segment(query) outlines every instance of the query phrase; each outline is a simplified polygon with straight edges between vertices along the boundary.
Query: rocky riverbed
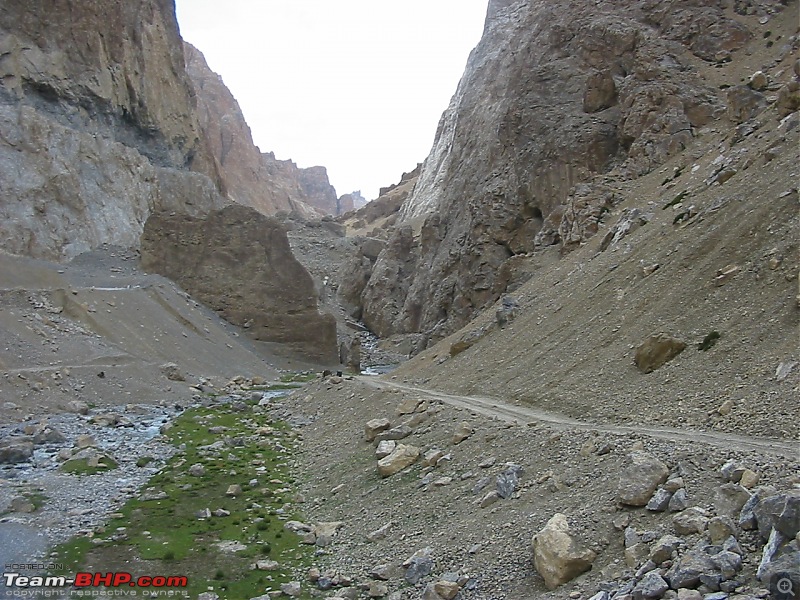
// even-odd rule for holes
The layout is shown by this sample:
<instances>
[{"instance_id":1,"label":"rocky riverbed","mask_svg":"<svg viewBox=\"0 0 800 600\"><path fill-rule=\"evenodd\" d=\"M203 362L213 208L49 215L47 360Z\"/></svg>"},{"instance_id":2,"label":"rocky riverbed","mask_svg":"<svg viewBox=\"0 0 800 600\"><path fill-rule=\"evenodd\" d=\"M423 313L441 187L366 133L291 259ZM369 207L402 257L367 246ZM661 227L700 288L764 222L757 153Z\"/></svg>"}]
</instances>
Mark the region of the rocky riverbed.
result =
<instances>
[{"instance_id":1,"label":"rocky riverbed","mask_svg":"<svg viewBox=\"0 0 800 600\"><path fill-rule=\"evenodd\" d=\"M156 473L176 451L160 434L161 428L182 411L180 406L129 405L111 410L94 408L78 402L71 405L74 411L44 416L29 415L17 423L0 427L0 460L0 477L3 481L0 490L0 535L8 536L11 543L0 545L0 563L45 563L47 546L63 542L77 535L89 535ZM66 464L81 465L80 473L68 473L63 470Z\"/></svg>"}]
</instances>

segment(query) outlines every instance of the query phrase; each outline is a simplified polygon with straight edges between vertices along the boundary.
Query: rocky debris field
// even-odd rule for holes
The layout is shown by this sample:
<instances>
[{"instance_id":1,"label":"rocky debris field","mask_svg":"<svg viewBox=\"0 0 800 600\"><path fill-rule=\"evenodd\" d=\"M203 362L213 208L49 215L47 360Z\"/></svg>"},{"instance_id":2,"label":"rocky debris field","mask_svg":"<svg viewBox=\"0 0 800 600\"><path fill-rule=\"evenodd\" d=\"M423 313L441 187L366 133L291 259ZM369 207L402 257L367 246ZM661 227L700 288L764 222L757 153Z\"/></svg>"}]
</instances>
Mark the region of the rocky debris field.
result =
<instances>
[{"instance_id":1,"label":"rocky debris field","mask_svg":"<svg viewBox=\"0 0 800 600\"><path fill-rule=\"evenodd\" d=\"M161 428L181 411L173 405L158 406L140 405L90 409L86 403L75 401L70 406L71 412L42 416L29 416L28 420L0 427L0 515L0 531L16 531L15 542L0 549L2 563L43 561L45 547L65 542L75 536L86 536L99 526L160 469L176 450L159 435Z\"/></svg>"},{"instance_id":2,"label":"rocky debris field","mask_svg":"<svg viewBox=\"0 0 800 600\"><path fill-rule=\"evenodd\" d=\"M299 587L310 594L341 598L439 598L490 599L527 598L629 600L668 598L718 600L773 599L778 578L792 577L798 554L800 462L796 456L739 450L735 444L709 445L689 440L669 441L635 433L615 434L552 426L539 421L511 422L453 407L433 395L372 385L358 379L332 377L320 380L286 398L277 410L297 424L303 442L296 460L304 502L303 511L310 522L340 522L328 546L318 549L316 564ZM353 583L333 588L330 583L337 576Z\"/></svg>"}]
</instances>

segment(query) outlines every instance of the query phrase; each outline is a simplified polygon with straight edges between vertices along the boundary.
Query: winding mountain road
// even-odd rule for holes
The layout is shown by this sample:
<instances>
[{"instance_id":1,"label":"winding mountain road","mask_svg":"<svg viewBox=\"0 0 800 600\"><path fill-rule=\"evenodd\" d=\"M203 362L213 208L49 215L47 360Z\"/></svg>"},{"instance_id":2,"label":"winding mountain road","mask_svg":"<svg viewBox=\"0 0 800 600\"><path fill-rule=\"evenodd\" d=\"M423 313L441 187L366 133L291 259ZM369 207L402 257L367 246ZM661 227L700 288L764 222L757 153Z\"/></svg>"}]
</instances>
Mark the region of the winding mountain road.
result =
<instances>
[{"instance_id":1,"label":"winding mountain road","mask_svg":"<svg viewBox=\"0 0 800 600\"><path fill-rule=\"evenodd\" d=\"M358 376L358 380L376 389L392 389L429 396L450 405L509 422L528 424L539 422L547 424L556 429L577 429L623 435L633 433L642 434L655 438L673 441L697 442L740 451L750 450L761 453L781 456L795 460L800 460L800 442L768 438L758 438L729 433L647 426L632 426L596 423L577 420L562 414L509 404L502 401L486 397L456 395L414 386L372 376Z\"/></svg>"}]
</instances>

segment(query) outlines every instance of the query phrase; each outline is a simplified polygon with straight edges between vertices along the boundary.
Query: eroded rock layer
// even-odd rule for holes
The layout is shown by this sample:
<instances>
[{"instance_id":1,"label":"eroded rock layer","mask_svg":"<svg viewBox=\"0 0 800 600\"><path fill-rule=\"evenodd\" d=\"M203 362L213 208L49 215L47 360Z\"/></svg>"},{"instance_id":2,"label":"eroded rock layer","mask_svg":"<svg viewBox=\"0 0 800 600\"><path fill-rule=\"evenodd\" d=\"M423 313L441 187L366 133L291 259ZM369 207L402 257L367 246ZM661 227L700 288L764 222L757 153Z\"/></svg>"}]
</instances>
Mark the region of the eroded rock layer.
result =
<instances>
[{"instance_id":1,"label":"eroded rock layer","mask_svg":"<svg viewBox=\"0 0 800 600\"><path fill-rule=\"evenodd\" d=\"M249 334L256 340L291 344L305 354L327 362L336 362L336 330L334 317L318 313L315 288L311 277L292 254L284 228L278 221L251 208L238 205L230 205L201 219L184 214L154 213L146 223L141 246L143 267L169 277L230 322L247 328Z\"/></svg>"}]
</instances>

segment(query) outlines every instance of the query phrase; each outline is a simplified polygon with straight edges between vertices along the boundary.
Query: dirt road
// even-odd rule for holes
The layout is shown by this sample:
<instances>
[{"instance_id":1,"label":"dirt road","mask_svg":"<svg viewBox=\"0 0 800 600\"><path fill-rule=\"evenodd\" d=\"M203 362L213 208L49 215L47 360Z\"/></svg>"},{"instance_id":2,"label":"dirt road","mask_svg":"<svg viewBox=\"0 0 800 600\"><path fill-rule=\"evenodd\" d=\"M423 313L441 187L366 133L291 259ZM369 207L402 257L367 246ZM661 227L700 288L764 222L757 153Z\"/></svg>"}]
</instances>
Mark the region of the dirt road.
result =
<instances>
[{"instance_id":1,"label":"dirt road","mask_svg":"<svg viewBox=\"0 0 800 600\"><path fill-rule=\"evenodd\" d=\"M381 389L391 388L432 397L445 403L504 421L525 424L545 423L556 429L576 429L619 434L637 433L660 439L698 442L734 450L748 450L795 459L800 458L800 443L789 441L766 438L757 438L728 433L646 426L628 426L581 421L560 414L527 407L512 405L499 400L486 397L453 395L425 388L411 386L386 379L369 376L360 376L359 380L374 388Z\"/></svg>"}]
</instances>

